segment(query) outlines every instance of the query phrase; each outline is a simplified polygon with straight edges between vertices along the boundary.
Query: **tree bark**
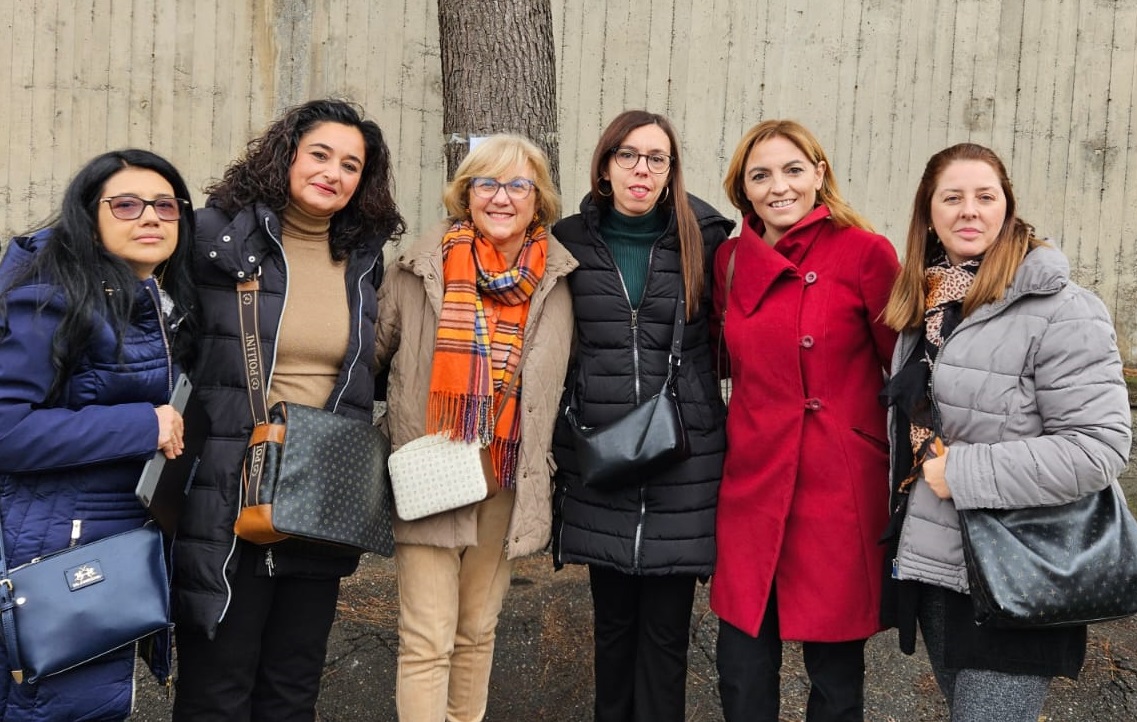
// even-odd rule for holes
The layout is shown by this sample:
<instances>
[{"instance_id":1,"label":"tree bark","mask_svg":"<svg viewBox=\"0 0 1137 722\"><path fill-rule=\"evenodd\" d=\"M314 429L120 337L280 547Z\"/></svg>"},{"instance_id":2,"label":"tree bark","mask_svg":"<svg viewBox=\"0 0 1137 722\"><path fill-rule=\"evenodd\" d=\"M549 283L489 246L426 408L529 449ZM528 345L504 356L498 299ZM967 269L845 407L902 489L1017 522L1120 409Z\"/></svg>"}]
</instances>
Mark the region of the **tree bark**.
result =
<instances>
[{"instance_id":1,"label":"tree bark","mask_svg":"<svg viewBox=\"0 0 1137 722\"><path fill-rule=\"evenodd\" d=\"M549 157L554 182L559 184L555 67L555 57L550 0L438 0L443 93L443 129L446 140L447 178L451 178L469 149L468 138L502 132L518 133L534 141Z\"/></svg>"}]
</instances>

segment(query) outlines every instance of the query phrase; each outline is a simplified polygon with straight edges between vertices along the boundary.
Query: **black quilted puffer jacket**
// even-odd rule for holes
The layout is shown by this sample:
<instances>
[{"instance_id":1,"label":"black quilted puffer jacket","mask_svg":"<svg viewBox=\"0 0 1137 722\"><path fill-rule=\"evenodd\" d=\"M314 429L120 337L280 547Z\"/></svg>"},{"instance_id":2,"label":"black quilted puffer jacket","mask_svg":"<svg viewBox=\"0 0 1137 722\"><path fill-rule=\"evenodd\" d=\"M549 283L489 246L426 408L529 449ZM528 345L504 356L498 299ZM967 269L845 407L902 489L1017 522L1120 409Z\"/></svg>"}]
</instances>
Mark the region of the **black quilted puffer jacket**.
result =
<instances>
[{"instance_id":1,"label":"black quilted puffer jacket","mask_svg":"<svg viewBox=\"0 0 1137 722\"><path fill-rule=\"evenodd\" d=\"M559 415L553 448L558 468L555 480L553 546L555 565L587 562L627 573L650 575L680 574L711 575L715 558L715 509L725 446L725 409L721 399L709 341L708 317L711 311L711 271L715 252L734 225L702 200L689 196L704 237L706 281L699 307L685 327L677 395L693 451L689 459L617 491L593 491L580 485L571 437L564 414ZM598 232L602 210L586 195L578 213L557 223L553 232L581 264L569 277L576 323L576 349L567 380L563 409L574 393L579 422L591 427L613 421L659 391L666 377L676 302L682 286L679 240L673 211L667 229L652 247L648 277L640 305L634 314L612 254Z\"/></svg>"}]
</instances>

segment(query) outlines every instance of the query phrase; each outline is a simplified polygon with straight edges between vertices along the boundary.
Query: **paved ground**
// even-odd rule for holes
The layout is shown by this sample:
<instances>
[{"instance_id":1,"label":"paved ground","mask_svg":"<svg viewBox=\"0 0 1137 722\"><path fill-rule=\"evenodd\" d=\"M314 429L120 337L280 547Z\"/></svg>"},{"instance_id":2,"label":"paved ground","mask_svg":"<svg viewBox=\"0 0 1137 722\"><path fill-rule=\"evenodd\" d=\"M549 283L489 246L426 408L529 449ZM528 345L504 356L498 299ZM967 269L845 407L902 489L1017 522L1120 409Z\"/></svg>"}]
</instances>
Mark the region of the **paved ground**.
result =
<instances>
[{"instance_id":1,"label":"paved ground","mask_svg":"<svg viewBox=\"0 0 1137 722\"><path fill-rule=\"evenodd\" d=\"M586 573L578 567L554 573L547 555L521 561L501 620L487 720L493 722L544 720L550 722L585 722L591 719L591 607ZM395 721L393 687L396 638L394 629L396 602L393 564L388 560L368 557L356 575L344 581L337 623L333 629L319 708L321 722ZM1131 722L1137 719L1137 618L1091 627L1088 658L1080 681L1059 680L1054 683L1045 711L1044 722ZM898 652L894 633L884 633L869 641L866 718L875 722L944 721L947 714L922 651L908 658ZM717 622L707 608L707 589L700 587L693 618L687 712L687 722L722 720L715 685L714 650ZM783 720L802 721L807 684L799 650L789 645L783 672ZM137 722L155 722L169 718L169 703L151 679L140 674ZM1131 502L1137 501L1137 465L1131 462L1125 484Z\"/></svg>"}]
</instances>

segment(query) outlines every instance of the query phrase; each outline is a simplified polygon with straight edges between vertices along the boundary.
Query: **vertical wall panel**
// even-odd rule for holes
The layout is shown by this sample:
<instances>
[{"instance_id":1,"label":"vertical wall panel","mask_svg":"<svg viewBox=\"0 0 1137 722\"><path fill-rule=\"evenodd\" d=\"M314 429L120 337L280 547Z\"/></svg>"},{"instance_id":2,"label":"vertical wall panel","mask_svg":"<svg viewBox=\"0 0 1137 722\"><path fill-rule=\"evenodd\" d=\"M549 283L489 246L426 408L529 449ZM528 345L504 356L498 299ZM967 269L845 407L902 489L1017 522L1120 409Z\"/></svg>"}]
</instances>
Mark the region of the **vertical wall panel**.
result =
<instances>
[{"instance_id":1,"label":"vertical wall panel","mask_svg":"<svg viewBox=\"0 0 1137 722\"><path fill-rule=\"evenodd\" d=\"M682 132L688 188L733 217L720 182L739 135L765 117L794 117L812 128L827 148L846 197L895 243L902 246L913 192L926 158L946 145L968 139L992 145L1009 164L1023 215L1068 252L1075 278L1101 294L1115 315L1122 351L1131 364L1137 358L1137 170L1137 0L952 0L935 4L891 0L807 0L797 3L731 0L552 0L557 59L560 163L566 211L572 212L587 187L590 155L603 125L626 107L645 107L668 114ZM342 94L361 103L383 128L392 152L399 201L413 237L440 217L444 173L437 0L96 0L75 4L56 0L0 1L0 88L7 103L0 115L0 231L5 237L48 217L78 164L109 148L131 145L153 148L178 164L201 203L201 190L284 108L313 97Z\"/></svg>"}]
</instances>

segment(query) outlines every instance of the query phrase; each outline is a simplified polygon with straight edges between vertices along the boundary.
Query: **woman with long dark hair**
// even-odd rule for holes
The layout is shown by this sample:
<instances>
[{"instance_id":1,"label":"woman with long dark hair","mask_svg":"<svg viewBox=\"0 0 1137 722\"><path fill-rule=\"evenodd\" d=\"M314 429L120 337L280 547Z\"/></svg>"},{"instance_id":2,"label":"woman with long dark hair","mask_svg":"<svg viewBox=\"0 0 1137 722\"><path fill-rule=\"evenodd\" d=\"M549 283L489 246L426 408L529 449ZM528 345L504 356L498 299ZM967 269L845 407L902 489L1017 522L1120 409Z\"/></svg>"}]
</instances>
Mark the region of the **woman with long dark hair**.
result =
<instances>
[{"instance_id":1,"label":"woman with long dark hair","mask_svg":"<svg viewBox=\"0 0 1137 722\"><path fill-rule=\"evenodd\" d=\"M86 164L69 184L57 216L44 229L13 239L0 266L0 506L8 568L74 545L84 544L140 526L148 516L133 492L144 462L159 450L172 459L182 452L182 418L168 403L179 370L187 368L193 356L196 302L188 268L194 223L188 190L176 168L150 151L130 149L102 154ZM134 645L33 684L16 684L9 673L15 662L0 643L0 716L5 720L120 720L132 713ZM170 675L168 653L151 658L153 670L164 683ZM168 639L157 647L168 652Z\"/></svg>"},{"instance_id":2,"label":"woman with long dark hair","mask_svg":"<svg viewBox=\"0 0 1137 722\"><path fill-rule=\"evenodd\" d=\"M554 564L588 564L594 610L595 720L618 722L683 720L690 618L697 580L710 576L715 558L714 519L724 448L724 410L712 359L708 322L711 306L710 261L733 225L706 203L686 193L678 135L666 117L642 110L629 110L613 119L599 138L591 161L591 190L582 200L579 213L556 224L554 232L581 264L569 278L575 317L575 354L566 383L566 404L572 404L576 422L561 414L554 442L557 471L554 505ZM629 474L620 489L600 490L582 483L569 423L593 427L615 421L660 391L672 365L671 348L677 306L682 298L686 305L675 391L690 442L690 459Z\"/></svg>"},{"instance_id":3,"label":"woman with long dark hair","mask_svg":"<svg viewBox=\"0 0 1137 722\"><path fill-rule=\"evenodd\" d=\"M390 156L378 124L363 118L359 107L339 100L315 100L288 110L266 130L208 191L207 207L199 211L194 257L202 308L202 362L194 386L213 424L187 501L173 555L179 670L174 720L312 720L341 578L355 570L359 556L293 540L262 546L239 539L233 530L242 500L242 463L253 422L240 332L237 284L258 278L257 310L269 406L283 399L370 422L374 395L376 293L382 276L382 245L405 228L393 198Z\"/></svg>"}]
</instances>

